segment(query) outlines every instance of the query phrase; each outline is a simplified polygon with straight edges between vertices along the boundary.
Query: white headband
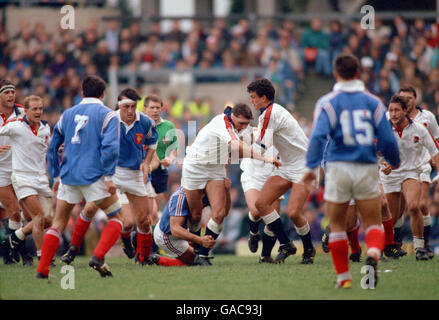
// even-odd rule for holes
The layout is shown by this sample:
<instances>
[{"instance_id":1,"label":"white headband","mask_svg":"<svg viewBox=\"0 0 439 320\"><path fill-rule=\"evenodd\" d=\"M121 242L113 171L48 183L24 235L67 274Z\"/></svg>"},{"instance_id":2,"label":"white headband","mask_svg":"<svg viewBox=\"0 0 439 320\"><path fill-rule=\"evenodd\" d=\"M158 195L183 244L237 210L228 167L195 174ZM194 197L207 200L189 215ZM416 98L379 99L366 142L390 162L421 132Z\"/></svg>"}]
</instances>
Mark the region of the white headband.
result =
<instances>
[{"instance_id":1,"label":"white headband","mask_svg":"<svg viewBox=\"0 0 439 320\"><path fill-rule=\"evenodd\" d=\"M4 86L0 88L0 94L4 93L5 92L10 90L15 91L15 86L11 84L7 85L4 85Z\"/></svg>"},{"instance_id":2,"label":"white headband","mask_svg":"<svg viewBox=\"0 0 439 320\"><path fill-rule=\"evenodd\" d=\"M124 104L131 103L136 103L136 101L126 98L127 99L125 99L118 101L118 106L120 106Z\"/></svg>"}]
</instances>

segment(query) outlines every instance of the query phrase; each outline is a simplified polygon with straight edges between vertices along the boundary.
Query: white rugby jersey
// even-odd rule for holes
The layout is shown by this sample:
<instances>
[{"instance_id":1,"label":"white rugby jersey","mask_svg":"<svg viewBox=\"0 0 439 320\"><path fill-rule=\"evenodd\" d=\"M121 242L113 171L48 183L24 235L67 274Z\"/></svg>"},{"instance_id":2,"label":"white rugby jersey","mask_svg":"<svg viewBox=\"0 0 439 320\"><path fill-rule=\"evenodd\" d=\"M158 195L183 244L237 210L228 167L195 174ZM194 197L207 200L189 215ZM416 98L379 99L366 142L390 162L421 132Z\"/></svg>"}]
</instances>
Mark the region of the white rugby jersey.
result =
<instances>
[{"instance_id":1,"label":"white rugby jersey","mask_svg":"<svg viewBox=\"0 0 439 320\"><path fill-rule=\"evenodd\" d=\"M48 172L46 164L46 153L48 148L50 137L50 127L47 122L41 121L38 131L31 127L25 117L22 119L10 122L0 128L0 136L4 137L6 136L10 138L9 146L11 144L12 158L12 170L18 173L43 175Z\"/></svg>"},{"instance_id":2,"label":"white rugby jersey","mask_svg":"<svg viewBox=\"0 0 439 320\"><path fill-rule=\"evenodd\" d=\"M256 143L260 144L266 149L270 148L273 144L279 153L281 162L283 164L293 163L300 159L305 159L309 141L303 130L295 119L287 110L277 103L273 103L262 110L258 120L258 131Z\"/></svg>"},{"instance_id":3,"label":"white rugby jersey","mask_svg":"<svg viewBox=\"0 0 439 320\"><path fill-rule=\"evenodd\" d=\"M229 160L229 143L232 139L237 140L240 136L231 124L225 114L221 114L216 116L206 125L200 130L192 144L187 147L184 162L188 164L228 164Z\"/></svg>"},{"instance_id":4,"label":"white rugby jersey","mask_svg":"<svg viewBox=\"0 0 439 320\"><path fill-rule=\"evenodd\" d=\"M259 177L265 179L269 177L276 167L272 164L266 163L260 160L249 158L243 158L240 165L241 170L245 172L249 175L253 177ZM263 149L262 151L266 157L271 157L276 158L278 155L278 150L273 146L265 151ZM258 132L258 129L255 127L251 129L256 136ZM254 144L252 149L256 149L257 145Z\"/></svg>"},{"instance_id":5,"label":"white rugby jersey","mask_svg":"<svg viewBox=\"0 0 439 320\"><path fill-rule=\"evenodd\" d=\"M2 128L7 122L12 121L23 118L24 114L24 108L16 104L12 113L7 120L4 114L0 113L0 128ZM0 154L0 171L12 171L12 151L8 150ZM0 136L0 145L10 145L10 140L9 136Z\"/></svg>"},{"instance_id":6,"label":"white rugby jersey","mask_svg":"<svg viewBox=\"0 0 439 320\"><path fill-rule=\"evenodd\" d=\"M400 165L397 169L393 169L389 176L403 172L420 170L423 164L423 159L419 156L425 147L430 157L435 156L439 151L437 142L432 137L428 130L421 124L411 120L410 120L410 124L401 131L398 131L392 124L392 129L396 140L398 144L400 159ZM385 179L386 177L380 170L380 175Z\"/></svg>"},{"instance_id":7,"label":"white rugby jersey","mask_svg":"<svg viewBox=\"0 0 439 320\"><path fill-rule=\"evenodd\" d=\"M424 125L429 131L434 139L438 139L439 137L439 127L436 118L432 112L428 110L419 107L415 107L418 111L414 119L413 120ZM429 162L431 158L429 153L425 148L422 153L423 162L424 164L429 163Z\"/></svg>"}]
</instances>

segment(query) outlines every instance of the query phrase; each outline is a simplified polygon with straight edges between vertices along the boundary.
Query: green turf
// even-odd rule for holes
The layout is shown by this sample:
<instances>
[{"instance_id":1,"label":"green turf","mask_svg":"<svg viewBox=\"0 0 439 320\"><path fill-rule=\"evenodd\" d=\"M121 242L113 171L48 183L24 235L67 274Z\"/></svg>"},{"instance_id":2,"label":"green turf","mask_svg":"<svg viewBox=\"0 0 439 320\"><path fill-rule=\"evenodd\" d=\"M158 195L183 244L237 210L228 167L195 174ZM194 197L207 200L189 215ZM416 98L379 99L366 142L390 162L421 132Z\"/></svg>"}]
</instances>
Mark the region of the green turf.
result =
<instances>
[{"instance_id":1,"label":"green turf","mask_svg":"<svg viewBox=\"0 0 439 320\"><path fill-rule=\"evenodd\" d=\"M304 299L408 299L412 300L425 299L439 299L439 256L430 261L415 261L413 254L398 261L382 262L380 266L379 284L375 290L363 290L360 285L363 275L359 272L363 264L350 264L354 285L350 290L334 289L335 276L330 256L322 253L316 257L314 265L300 265L300 257L289 257L283 265L273 265L259 264L256 256L245 257L228 255L215 256L212 267L170 267L148 266L142 267L134 265L133 261L123 257L105 259L111 268L114 278L101 278L98 273L88 267L88 257L78 257L73 264L75 272L75 290L65 290L61 288L61 280L64 275L60 272L62 264L58 261L56 267L51 269L51 281L35 279L36 266L26 268L20 265L3 265L0 261L0 299L122 299L171 300L218 299L224 300L245 299L283 300Z\"/></svg>"}]
</instances>

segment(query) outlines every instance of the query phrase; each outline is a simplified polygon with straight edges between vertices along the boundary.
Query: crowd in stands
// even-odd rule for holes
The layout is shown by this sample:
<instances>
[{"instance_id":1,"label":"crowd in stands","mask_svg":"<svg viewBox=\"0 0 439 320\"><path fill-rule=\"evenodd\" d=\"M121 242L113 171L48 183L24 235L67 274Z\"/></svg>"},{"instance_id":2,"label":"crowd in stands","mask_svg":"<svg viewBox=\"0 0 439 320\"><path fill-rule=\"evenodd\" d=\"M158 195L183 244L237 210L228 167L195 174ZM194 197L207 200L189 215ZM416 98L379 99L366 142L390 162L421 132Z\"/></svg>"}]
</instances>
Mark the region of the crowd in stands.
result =
<instances>
[{"instance_id":1,"label":"crowd in stands","mask_svg":"<svg viewBox=\"0 0 439 320\"><path fill-rule=\"evenodd\" d=\"M418 100L421 107L426 108L439 116L439 23L430 23L421 19L406 22L400 17L384 22L376 15L375 29L364 30L359 21L342 22L335 20L327 23L315 18L305 25L299 25L292 21L259 21L257 29L252 29L249 21L245 19L230 23L225 19L218 19L208 28L199 21L193 21L191 31L187 33L182 31L179 20L174 20L170 32L162 32L160 23L152 21L147 32L143 31L139 22L135 21L123 27L117 19L105 22L91 21L81 33L60 29L55 33L49 33L41 22L31 26L26 20L21 22L20 32L11 34L0 25L0 79L7 78L17 84L17 102L21 103L25 96L32 93L43 97L47 121L53 126L63 111L80 101L80 85L82 77L87 74L96 74L108 81L108 68L118 68L133 72L137 70L160 70L166 68L180 70L217 68L222 69L261 67L265 69L264 75L277 85L278 91L277 100L293 111L296 99L303 89L304 80L310 72L315 72L320 77L332 81L332 61L336 55L343 52L355 54L361 61L361 78L370 92L380 97L387 106L390 97L402 86L413 85L418 91ZM197 130L214 115L209 99L195 99L187 102L175 97L164 97L165 105L163 117L172 121L188 136L188 121L197 120ZM310 197L309 206L305 212L318 240L323 217L321 190ZM439 238L439 200L435 194L431 202L431 213L433 220L432 238ZM231 170L233 186L238 192L234 207L245 207L239 182L239 168ZM179 182L180 166L174 166L170 178L170 192ZM310 121L296 115L308 134L311 127Z\"/></svg>"}]
</instances>

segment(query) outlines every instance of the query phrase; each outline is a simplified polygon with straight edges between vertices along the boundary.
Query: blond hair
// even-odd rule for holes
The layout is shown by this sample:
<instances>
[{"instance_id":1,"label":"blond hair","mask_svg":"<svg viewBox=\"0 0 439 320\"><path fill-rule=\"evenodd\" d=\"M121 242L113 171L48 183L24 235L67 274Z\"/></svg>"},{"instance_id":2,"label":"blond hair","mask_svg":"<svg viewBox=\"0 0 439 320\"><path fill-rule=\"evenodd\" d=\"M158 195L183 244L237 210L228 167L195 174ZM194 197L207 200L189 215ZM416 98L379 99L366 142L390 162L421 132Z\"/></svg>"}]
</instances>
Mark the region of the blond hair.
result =
<instances>
[{"instance_id":1,"label":"blond hair","mask_svg":"<svg viewBox=\"0 0 439 320\"><path fill-rule=\"evenodd\" d=\"M27 97L24 100L24 108L27 109L30 107L30 102L33 101L38 101L42 103L43 103L43 99L40 97L36 95L31 95Z\"/></svg>"}]
</instances>

